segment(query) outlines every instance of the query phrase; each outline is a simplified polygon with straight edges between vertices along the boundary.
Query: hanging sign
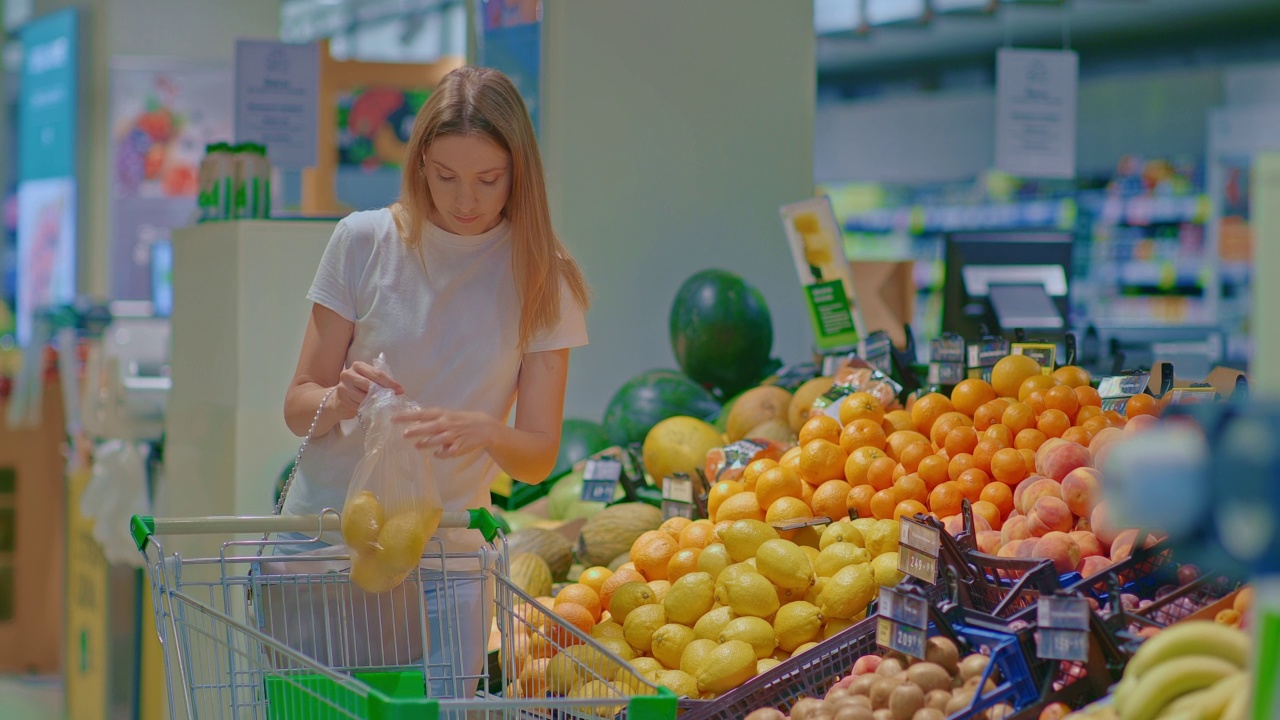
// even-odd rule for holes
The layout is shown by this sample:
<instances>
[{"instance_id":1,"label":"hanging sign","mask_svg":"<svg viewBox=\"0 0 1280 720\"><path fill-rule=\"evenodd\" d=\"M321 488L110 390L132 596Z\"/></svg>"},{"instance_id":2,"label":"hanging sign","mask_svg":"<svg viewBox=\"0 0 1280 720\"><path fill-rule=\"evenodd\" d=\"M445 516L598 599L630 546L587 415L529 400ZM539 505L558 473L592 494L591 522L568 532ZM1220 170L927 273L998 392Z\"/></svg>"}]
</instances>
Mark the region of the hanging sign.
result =
<instances>
[{"instance_id":1,"label":"hanging sign","mask_svg":"<svg viewBox=\"0 0 1280 720\"><path fill-rule=\"evenodd\" d=\"M1078 55L1071 51L1037 50L1001 48L997 55L996 142L996 168L1019 177L1071 179L1076 175L1076 128L1078 73Z\"/></svg>"}]
</instances>

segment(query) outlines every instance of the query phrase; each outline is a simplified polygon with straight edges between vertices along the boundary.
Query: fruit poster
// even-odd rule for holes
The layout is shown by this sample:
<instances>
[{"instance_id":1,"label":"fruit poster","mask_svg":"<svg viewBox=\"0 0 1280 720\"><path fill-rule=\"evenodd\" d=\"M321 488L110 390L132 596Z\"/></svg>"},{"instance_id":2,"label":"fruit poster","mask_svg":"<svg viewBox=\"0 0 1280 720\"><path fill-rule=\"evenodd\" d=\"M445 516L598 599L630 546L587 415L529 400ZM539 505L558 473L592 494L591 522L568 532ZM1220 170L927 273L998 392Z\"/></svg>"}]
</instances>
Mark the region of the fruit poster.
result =
<instances>
[{"instance_id":1,"label":"fruit poster","mask_svg":"<svg viewBox=\"0 0 1280 720\"><path fill-rule=\"evenodd\" d=\"M191 66L180 60L147 60L119 59L111 65L110 170L112 177L110 257L111 261L110 292L113 299L151 299L151 245L168 240L171 229L190 224L196 211L197 173L207 143L232 140L233 118L233 79L230 67Z\"/></svg>"},{"instance_id":2,"label":"fruit poster","mask_svg":"<svg viewBox=\"0 0 1280 720\"><path fill-rule=\"evenodd\" d=\"M431 93L429 89L408 90L397 87L373 85L359 88L339 96L337 103L337 118L339 167L375 169L397 169L401 167L416 115Z\"/></svg>"},{"instance_id":3,"label":"fruit poster","mask_svg":"<svg viewBox=\"0 0 1280 720\"><path fill-rule=\"evenodd\" d=\"M817 348L823 352L845 351L856 347L860 338L866 334L856 303L851 269L844 251L843 237L829 199L825 196L781 207L780 211L800 282L805 291Z\"/></svg>"}]
</instances>

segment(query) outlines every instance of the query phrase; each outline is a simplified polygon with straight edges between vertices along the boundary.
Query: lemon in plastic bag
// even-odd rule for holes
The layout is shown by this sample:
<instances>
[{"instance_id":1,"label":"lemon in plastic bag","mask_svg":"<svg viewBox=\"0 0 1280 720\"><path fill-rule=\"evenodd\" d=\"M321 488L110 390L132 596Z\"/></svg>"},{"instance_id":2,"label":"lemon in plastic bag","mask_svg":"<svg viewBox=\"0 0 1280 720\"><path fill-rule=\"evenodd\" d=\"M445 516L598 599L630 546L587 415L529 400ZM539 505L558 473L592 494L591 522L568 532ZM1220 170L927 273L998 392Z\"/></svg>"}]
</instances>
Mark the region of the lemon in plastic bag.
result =
<instances>
[{"instance_id":1,"label":"lemon in plastic bag","mask_svg":"<svg viewBox=\"0 0 1280 720\"><path fill-rule=\"evenodd\" d=\"M364 591L370 593L382 593L393 589L403 582L407 573L393 573L384 567L379 558L372 554L352 553L351 558L351 569L350 574L351 582Z\"/></svg>"},{"instance_id":2,"label":"lemon in plastic bag","mask_svg":"<svg viewBox=\"0 0 1280 720\"><path fill-rule=\"evenodd\" d=\"M387 570L398 573L408 572L417 566L423 553L429 535L424 525L422 516L418 512L410 511L395 515L386 522L379 533L377 541L380 548L377 555L379 563Z\"/></svg>"},{"instance_id":3,"label":"lemon in plastic bag","mask_svg":"<svg viewBox=\"0 0 1280 720\"><path fill-rule=\"evenodd\" d=\"M358 493L346 503L341 516L341 531L344 542L355 552L366 553L376 550L380 532L385 520L384 508L374 493L366 490Z\"/></svg>"}]
</instances>

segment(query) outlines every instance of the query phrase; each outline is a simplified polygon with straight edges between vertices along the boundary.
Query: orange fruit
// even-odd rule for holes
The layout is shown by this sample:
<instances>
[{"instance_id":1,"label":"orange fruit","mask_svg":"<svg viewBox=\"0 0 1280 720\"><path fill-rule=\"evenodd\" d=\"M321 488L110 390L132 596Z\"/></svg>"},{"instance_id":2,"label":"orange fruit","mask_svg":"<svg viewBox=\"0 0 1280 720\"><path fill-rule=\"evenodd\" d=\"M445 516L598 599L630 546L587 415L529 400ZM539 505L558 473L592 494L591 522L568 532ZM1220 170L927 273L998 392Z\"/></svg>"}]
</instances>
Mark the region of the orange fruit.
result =
<instances>
[{"instance_id":1,"label":"orange fruit","mask_svg":"<svg viewBox=\"0 0 1280 720\"><path fill-rule=\"evenodd\" d=\"M809 518L815 515L808 504L798 498L786 496L780 498L769 507L766 513L765 522L771 525L783 525L796 520ZM798 530L777 530L778 535L784 539L792 539ZM834 519L842 519L848 510L842 507L841 514Z\"/></svg>"},{"instance_id":2,"label":"orange fruit","mask_svg":"<svg viewBox=\"0 0 1280 720\"><path fill-rule=\"evenodd\" d=\"M989 439L984 439L976 446L973 454L974 462L974 467L985 471L989 471L991 466L991 462L995 453L1004 448L1000 444L993 440Z\"/></svg>"},{"instance_id":3,"label":"orange fruit","mask_svg":"<svg viewBox=\"0 0 1280 720\"><path fill-rule=\"evenodd\" d=\"M687 574L698 570L698 559L702 549L685 548L680 550L671 557L667 567L667 580L673 583L681 577Z\"/></svg>"},{"instance_id":4,"label":"orange fruit","mask_svg":"<svg viewBox=\"0 0 1280 720\"><path fill-rule=\"evenodd\" d=\"M874 517L871 507L871 500L877 491L873 486L864 484L853 487L848 495L846 499L846 506L848 511L856 512L856 517L861 518L865 518Z\"/></svg>"},{"instance_id":5,"label":"orange fruit","mask_svg":"<svg viewBox=\"0 0 1280 720\"><path fill-rule=\"evenodd\" d=\"M990 482L989 474L979 469L975 468L961 474L955 482L962 495L972 503L980 499L981 492Z\"/></svg>"},{"instance_id":6,"label":"orange fruit","mask_svg":"<svg viewBox=\"0 0 1280 720\"><path fill-rule=\"evenodd\" d=\"M1069 366L1061 366L1052 373L1052 377L1059 381L1062 385L1075 388L1089 385L1092 379L1090 373L1086 370L1077 366L1067 365Z\"/></svg>"},{"instance_id":7,"label":"orange fruit","mask_svg":"<svg viewBox=\"0 0 1280 720\"><path fill-rule=\"evenodd\" d=\"M1042 432L1047 437L1056 438L1061 437L1064 432L1073 425L1069 416L1061 410L1049 409L1040 415L1037 421L1036 428Z\"/></svg>"},{"instance_id":8,"label":"orange fruit","mask_svg":"<svg viewBox=\"0 0 1280 720\"><path fill-rule=\"evenodd\" d=\"M1002 518L1007 517L1014 508L1013 492L1009 485L998 482L986 483L979 495L979 500L995 505L998 509Z\"/></svg>"},{"instance_id":9,"label":"orange fruit","mask_svg":"<svg viewBox=\"0 0 1280 720\"><path fill-rule=\"evenodd\" d=\"M1023 456L1025 466L1026 466L1028 475L1032 474L1035 470L1036 464L1036 453L1028 449L1023 448L1017 451Z\"/></svg>"},{"instance_id":10,"label":"orange fruit","mask_svg":"<svg viewBox=\"0 0 1280 720\"><path fill-rule=\"evenodd\" d=\"M1089 446L1092 436L1088 429L1079 426L1075 426L1068 429L1060 438L1064 440L1077 443L1085 447Z\"/></svg>"},{"instance_id":11,"label":"orange fruit","mask_svg":"<svg viewBox=\"0 0 1280 720\"><path fill-rule=\"evenodd\" d=\"M634 547L631 552L631 561L635 564L635 568L645 577L646 581L661 580L667 580L667 568L671 559L679 550L678 542L669 536L665 538L656 538L638 548ZM743 493L741 497L750 497L750 495Z\"/></svg>"},{"instance_id":12,"label":"orange fruit","mask_svg":"<svg viewBox=\"0 0 1280 720\"><path fill-rule=\"evenodd\" d=\"M716 537L714 524L709 520L695 520L681 532L679 539L679 545L681 549L701 549L718 541Z\"/></svg>"},{"instance_id":13,"label":"orange fruit","mask_svg":"<svg viewBox=\"0 0 1280 720\"><path fill-rule=\"evenodd\" d=\"M908 472L916 472L921 462L926 458L934 454L933 448L928 442L918 441L904 448L900 454L899 461Z\"/></svg>"},{"instance_id":14,"label":"orange fruit","mask_svg":"<svg viewBox=\"0 0 1280 720\"><path fill-rule=\"evenodd\" d=\"M1044 395L1044 402L1047 409L1059 410L1070 418L1075 418L1080 408L1079 400L1074 389L1065 385L1061 385L1048 389Z\"/></svg>"},{"instance_id":15,"label":"orange fruit","mask_svg":"<svg viewBox=\"0 0 1280 720\"><path fill-rule=\"evenodd\" d=\"M972 378L963 380L953 388L950 398L954 409L971 417L973 417L979 408L986 403L994 400L998 397L995 389L988 383L981 379Z\"/></svg>"},{"instance_id":16,"label":"orange fruit","mask_svg":"<svg viewBox=\"0 0 1280 720\"><path fill-rule=\"evenodd\" d=\"M866 483L877 490L886 488L891 486L894 479L893 474L897 465L889 456L875 458L867 467L865 473Z\"/></svg>"},{"instance_id":17,"label":"orange fruit","mask_svg":"<svg viewBox=\"0 0 1280 720\"><path fill-rule=\"evenodd\" d=\"M1104 411L1105 416L1109 419L1112 425L1116 427L1123 428L1127 422L1127 418L1116 411L1111 410Z\"/></svg>"},{"instance_id":18,"label":"orange fruit","mask_svg":"<svg viewBox=\"0 0 1280 720\"><path fill-rule=\"evenodd\" d=\"M800 498L805 505L811 507L814 493L816 486L806 482L802 484L802 496Z\"/></svg>"},{"instance_id":19,"label":"orange fruit","mask_svg":"<svg viewBox=\"0 0 1280 720\"><path fill-rule=\"evenodd\" d=\"M928 456L921 461L915 474L922 480L927 488L931 489L935 487L949 479L948 471L949 461L936 454Z\"/></svg>"},{"instance_id":20,"label":"orange fruit","mask_svg":"<svg viewBox=\"0 0 1280 720\"><path fill-rule=\"evenodd\" d=\"M1035 426L1035 414L1031 407L1021 402L1014 402L1008 406L1002 416L1001 423L1016 435L1019 431Z\"/></svg>"},{"instance_id":21,"label":"orange fruit","mask_svg":"<svg viewBox=\"0 0 1280 720\"><path fill-rule=\"evenodd\" d=\"M634 555L639 549L656 539L664 539L670 536L661 530L644 531L633 543L630 553Z\"/></svg>"},{"instance_id":22,"label":"orange fruit","mask_svg":"<svg viewBox=\"0 0 1280 720\"><path fill-rule=\"evenodd\" d=\"M1113 426L1111 421L1105 414L1100 411L1098 415L1082 422L1079 426L1090 432L1091 435L1096 435L1104 429Z\"/></svg>"},{"instance_id":23,"label":"orange fruit","mask_svg":"<svg viewBox=\"0 0 1280 720\"><path fill-rule=\"evenodd\" d=\"M754 490L755 486L760 474L769 469L778 466L779 462L770 458L762 458L749 463L744 469L741 481L746 490Z\"/></svg>"},{"instance_id":24,"label":"orange fruit","mask_svg":"<svg viewBox=\"0 0 1280 720\"><path fill-rule=\"evenodd\" d=\"M1144 393L1130 397L1125 408L1125 418L1131 418L1141 415L1150 415L1156 417L1160 417L1162 410L1160 403L1157 399Z\"/></svg>"},{"instance_id":25,"label":"orange fruit","mask_svg":"<svg viewBox=\"0 0 1280 720\"><path fill-rule=\"evenodd\" d=\"M1027 394L1024 403L1032 409L1033 414L1037 417L1046 409L1044 391L1037 389Z\"/></svg>"},{"instance_id":26,"label":"orange fruit","mask_svg":"<svg viewBox=\"0 0 1280 720\"><path fill-rule=\"evenodd\" d=\"M884 489L876 492L872 497L869 504L873 516L877 519L888 519L892 517L894 509L898 503L897 495L893 489Z\"/></svg>"},{"instance_id":27,"label":"orange fruit","mask_svg":"<svg viewBox=\"0 0 1280 720\"><path fill-rule=\"evenodd\" d=\"M949 457L953 458L960 454L972 453L979 439L977 432L970 426L959 426L952 429L947 435L944 442L944 447Z\"/></svg>"},{"instance_id":28,"label":"orange fruit","mask_svg":"<svg viewBox=\"0 0 1280 720\"><path fill-rule=\"evenodd\" d=\"M851 453L855 450L862 447L872 447L883 450L887 437L880 423L864 418L854 420L844 427L839 440L839 444L846 454Z\"/></svg>"},{"instance_id":29,"label":"orange fruit","mask_svg":"<svg viewBox=\"0 0 1280 720\"><path fill-rule=\"evenodd\" d=\"M755 493L758 502L761 507L767 508L780 498L786 496L797 498L801 498L803 481L798 474L786 467L774 467L761 474L757 482Z\"/></svg>"},{"instance_id":30,"label":"orange fruit","mask_svg":"<svg viewBox=\"0 0 1280 720\"><path fill-rule=\"evenodd\" d=\"M1000 359L992 369L992 377L991 384L999 397L1017 397L1020 386L1026 378L1041 374L1041 366L1032 358L1022 355L1010 355Z\"/></svg>"},{"instance_id":31,"label":"orange fruit","mask_svg":"<svg viewBox=\"0 0 1280 720\"><path fill-rule=\"evenodd\" d=\"M1025 378L1019 387L1018 394L1018 400L1024 402L1026 397L1032 392L1036 390L1046 390L1059 384L1057 380L1050 375L1037 374Z\"/></svg>"},{"instance_id":32,"label":"orange fruit","mask_svg":"<svg viewBox=\"0 0 1280 720\"><path fill-rule=\"evenodd\" d=\"M765 517L765 511L760 506L755 493L742 492L730 497L722 503L713 519L716 521L752 519L763 521Z\"/></svg>"},{"instance_id":33,"label":"orange fruit","mask_svg":"<svg viewBox=\"0 0 1280 720\"><path fill-rule=\"evenodd\" d=\"M1019 450L1012 448L1005 448L995 453L991 460L991 476L996 480L1011 486L1015 485L1027 476L1028 469L1024 458Z\"/></svg>"},{"instance_id":34,"label":"orange fruit","mask_svg":"<svg viewBox=\"0 0 1280 720\"><path fill-rule=\"evenodd\" d=\"M943 414L936 419L930 432L930 438L935 446L940 448L944 446L946 437L952 429L963 426L972 427L972 419L959 412L952 411Z\"/></svg>"},{"instance_id":35,"label":"orange fruit","mask_svg":"<svg viewBox=\"0 0 1280 720\"><path fill-rule=\"evenodd\" d=\"M924 480L915 474L909 474L895 481L893 489L899 501L910 499L915 500L923 504L928 500L929 490Z\"/></svg>"},{"instance_id":36,"label":"orange fruit","mask_svg":"<svg viewBox=\"0 0 1280 720\"><path fill-rule=\"evenodd\" d=\"M666 531L678 540L680 531L692 523L692 519L676 516L668 519L661 523L658 530Z\"/></svg>"},{"instance_id":37,"label":"orange fruit","mask_svg":"<svg viewBox=\"0 0 1280 720\"><path fill-rule=\"evenodd\" d=\"M895 481L899 478L909 473L901 463L897 463L894 468L891 479Z\"/></svg>"},{"instance_id":38,"label":"orange fruit","mask_svg":"<svg viewBox=\"0 0 1280 720\"><path fill-rule=\"evenodd\" d=\"M932 489L928 499L928 506L931 511L943 517L961 513L963 496L958 485L953 482L949 481L943 483Z\"/></svg>"},{"instance_id":39,"label":"orange fruit","mask_svg":"<svg viewBox=\"0 0 1280 720\"><path fill-rule=\"evenodd\" d=\"M948 465L948 480L954 481L964 472L977 466L973 455L969 453L959 453L950 459Z\"/></svg>"},{"instance_id":40,"label":"orange fruit","mask_svg":"<svg viewBox=\"0 0 1280 720\"><path fill-rule=\"evenodd\" d=\"M837 520L847 516L847 498L853 487L843 480L830 480L817 487L814 492L811 507L815 517L827 517Z\"/></svg>"},{"instance_id":41,"label":"orange fruit","mask_svg":"<svg viewBox=\"0 0 1280 720\"><path fill-rule=\"evenodd\" d=\"M1097 407L1101 407L1101 397L1098 391L1094 388L1088 385L1084 385L1075 388L1074 390L1080 405Z\"/></svg>"},{"instance_id":42,"label":"orange fruit","mask_svg":"<svg viewBox=\"0 0 1280 720\"><path fill-rule=\"evenodd\" d=\"M1003 414L1011 402L1004 398L998 398L982 405L974 414L974 429L980 432L984 431L992 425L1001 423Z\"/></svg>"},{"instance_id":43,"label":"orange fruit","mask_svg":"<svg viewBox=\"0 0 1280 720\"><path fill-rule=\"evenodd\" d=\"M742 484L736 481L722 481L715 484L708 493L708 514L713 521L717 516L718 509L725 500L732 496L743 492L745 488Z\"/></svg>"},{"instance_id":44,"label":"orange fruit","mask_svg":"<svg viewBox=\"0 0 1280 720\"><path fill-rule=\"evenodd\" d=\"M596 592L598 598L603 585L614 573L606 567L602 566L594 566L584 570L578 579L579 583L588 587Z\"/></svg>"},{"instance_id":45,"label":"orange fruit","mask_svg":"<svg viewBox=\"0 0 1280 720\"><path fill-rule=\"evenodd\" d=\"M928 509L920 502L916 500L904 500L896 505L891 515L891 519L899 519L904 516L911 517L928 513Z\"/></svg>"},{"instance_id":46,"label":"orange fruit","mask_svg":"<svg viewBox=\"0 0 1280 720\"><path fill-rule=\"evenodd\" d=\"M1098 406L1081 404L1074 418L1075 425L1082 426L1089 420L1096 417L1104 415L1103 410Z\"/></svg>"},{"instance_id":47,"label":"orange fruit","mask_svg":"<svg viewBox=\"0 0 1280 720\"><path fill-rule=\"evenodd\" d=\"M894 410L887 413L881 424L887 435L900 430L914 430L914 424L911 418L911 414L905 410Z\"/></svg>"},{"instance_id":48,"label":"orange fruit","mask_svg":"<svg viewBox=\"0 0 1280 720\"><path fill-rule=\"evenodd\" d=\"M844 467L844 479L851 485L863 484L868 482L868 474L870 466L878 459L890 459L883 451L870 447L863 447L854 451L849 455Z\"/></svg>"},{"instance_id":49,"label":"orange fruit","mask_svg":"<svg viewBox=\"0 0 1280 720\"><path fill-rule=\"evenodd\" d=\"M990 440L995 443L1000 447L1011 447L1017 434L1007 426L1002 424L997 424L988 428L981 439Z\"/></svg>"},{"instance_id":50,"label":"orange fruit","mask_svg":"<svg viewBox=\"0 0 1280 720\"><path fill-rule=\"evenodd\" d=\"M779 466L787 467L795 472L799 473L800 452L800 448L797 446L783 454L783 457L779 459Z\"/></svg>"},{"instance_id":51,"label":"orange fruit","mask_svg":"<svg viewBox=\"0 0 1280 720\"><path fill-rule=\"evenodd\" d=\"M595 619L589 610L578 604L566 602L555 606L553 611L561 620L564 625L570 625L578 629L584 634L589 636L591 630L595 624ZM558 623L548 628L548 634L554 642L563 647L583 642Z\"/></svg>"},{"instance_id":52,"label":"orange fruit","mask_svg":"<svg viewBox=\"0 0 1280 720\"><path fill-rule=\"evenodd\" d=\"M935 421L944 414L954 410L950 399L939 393L929 393L916 400L911 409L911 415L916 431L928 436Z\"/></svg>"},{"instance_id":53,"label":"orange fruit","mask_svg":"<svg viewBox=\"0 0 1280 720\"><path fill-rule=\"evenodd\" d=\"M838 443L843 427L837 420L824 414L813 415L801 428L798 437L799 446L803 448L814 440L821 439L834 443Z\"/></svg>"},{"instance_id":54,"label":"orange fruit","mask_svg":"<svg viewBox=\"0 0 1280 720\"><path fill-rule=\"evenodd\" d=\"M1027 448L1035 452L1046 441L1047 437L1043 432L1035 428L1029 428L1018 433L1014 440L1014 447L1018 449Z\"/></svg>"},{"instance_id":55,"label":"orange fruit","mask_svg":"<svg viewBox=\"0 0 1280 720\"><path fill-rule=\"evenodd\" d=\"M845 398L841 403L839 409L840 423L846 426L856 420L863 419L872 421L878 425L884 420L885 413L883 407L875 396L865 392L854 392Z\"/></svg>"},{"instance_id":56,"label":"orange fruit","mask_svg":"<svg viewBox=\"0 0 1280 720\"><path fill-rule=\"evenodd\" d=\"M815 439L804 445L801 452L800 469L801 478L811 484L816 486L828 480L844 478L844 467L848 457L838 444L824 439Z\"/></svg>"},{"instance_id":57,"label":"orange fruit","mask_svg":"<svg viewBox=\"0 0 1280 720\"><path fill-rule=\"evenodd\" d=\"M604 584L600 586L600 605L604 610L609 610L609 601L613 596L613 591L628 583L646 583L644 576L629 568L618 568L608 580L604 580Z\"/></svg>"},{"instance_id":58,"label":"orange fruit","mask_svg":"<svg viewBox=\"0 0 1280 720\"><path fill-rule=\"evenodd\" d=\"M545 697L549 689L546 677L546 670L552 658L529 659L520 672L518 682L520 691L519 696L526 698L532 698Z\"/></svg>"},{"instance_id":59,"label":"orange fruit","mask_svg":"<svg viewBox=\"0 0 1280 720\"><path fill-rule=\"evenodd\" d=\"M917 442L929 443L929 438L923 434L913 431L898 431L888 436L884 450L887 455L897 460L901 460L900 455L904 449Z\"/></svg>"},{"instance_id":60,"label":"orange fruit","mask_svg":"<svg viewBox=\"0 0 1280 720\"><path fill-rule=\"evenodd\" d=\"M993 530L999 530L1002 526L1002 517L1000 511L997 506L990 502L980 500L971 504L971 509L975 517L980 516L986 519Z\"/></svg>"},{"instance_id":61,"label":"orange fruit","mask_svg":"<svg viewBox=\"0 0 1280 720\"><path fill-rule=\"evenodd\" d=\"M563 603L573 603L585 608L592 613L593 622L598 622L602 611L599 595L595 590L582 583L576 583L565 586L555 597L555 605L559 606Z\"/></svg>"}]
</instances>

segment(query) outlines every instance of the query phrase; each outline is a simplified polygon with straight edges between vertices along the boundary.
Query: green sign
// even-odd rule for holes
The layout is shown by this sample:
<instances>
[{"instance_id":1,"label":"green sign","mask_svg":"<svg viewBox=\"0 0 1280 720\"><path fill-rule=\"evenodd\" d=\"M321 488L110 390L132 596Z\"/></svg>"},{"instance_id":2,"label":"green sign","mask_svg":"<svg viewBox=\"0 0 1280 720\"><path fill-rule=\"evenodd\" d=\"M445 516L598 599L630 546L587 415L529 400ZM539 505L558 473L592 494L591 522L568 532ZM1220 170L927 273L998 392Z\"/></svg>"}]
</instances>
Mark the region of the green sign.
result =
<instances>
[{"instance_id":1,"label":"green sign","mask_svg":"<svg viewBox=\"0 0 1280 720\"><path fill-rule=\"evenodd\" d=\"M857 344L859 337L852 315L847 295L841 279L807 285L805 289L818 347L823 350L830 350L847 348Z\"/></svg>"},{"instance_id":2,"label":"green sign","mask_svg":"<svg viewBox=\"0 0 1280 720\"><path fill-rule=\"evenodd\" d=\"M21 36L24 53L20 86L18 116L19 154L19 181L63 177L74 175L77 147L78 79L78 11L73 7L34 20L22 27Z\"/></svg>"}]
</instances>

